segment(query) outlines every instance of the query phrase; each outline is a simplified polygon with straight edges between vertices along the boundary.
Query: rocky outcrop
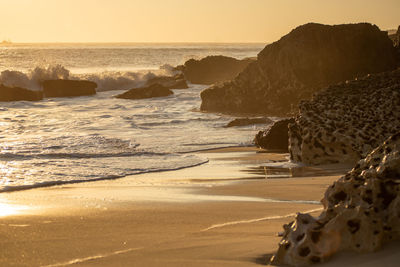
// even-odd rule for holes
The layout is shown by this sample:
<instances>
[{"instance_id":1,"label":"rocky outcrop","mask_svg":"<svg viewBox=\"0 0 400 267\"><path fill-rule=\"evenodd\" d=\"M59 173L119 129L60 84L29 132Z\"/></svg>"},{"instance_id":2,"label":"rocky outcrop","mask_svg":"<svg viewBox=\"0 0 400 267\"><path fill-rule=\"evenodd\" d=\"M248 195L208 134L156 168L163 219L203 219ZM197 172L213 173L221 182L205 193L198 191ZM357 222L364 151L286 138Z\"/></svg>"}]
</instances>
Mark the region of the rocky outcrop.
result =
<instances>
[{"instance_id":1,"label":"rocky outcrop","mask_svg":"<svg viewBox=\"0 0 400 267\"><path fill-rule=\"evenodd\" d=\"M275 122L269 129L263 131L259 131L254 140L256 146L269 150L277 150L288 151L288 125L294 122L294 118L289 118L291 119L286 119Z\"/></svg>"},{"instance_id":2,"label":"rocky outcrop","mask_svg":"<svg viewBox=\"0 0 400 267\"><path fill-rule=\"evenodd\" d=\"M299 107L299 112L293 124L289 125L289 152L292 160L309 164L317 164L347 162L355 162L364 157L387 138L400 130L400 68L395 71L371 75L355 80L331 86L315 94L312 100L302 102Z\"/></svg>"},{"instance_id":3,"label":"rocky outcrop","mask_svg":"<svg viewBox=\"0 0 400 267\"><path fill-rule=\"evenodd\" d=\"M96 90L97 85L95 82L80 80L63 80L47 80L42 83L43 92L46 97L68 97L87 96L96 94Z\"/></svg>"},{"instance_id":4,"label":"rocky outcrop","mask_svg":"<svg viewBox=\"0 0 400 267\"><path fill-rule=\"evenodd\" d=\"M185 89L189 88L185 79L184 78L183 74L178 74L174 76L158 76L151 79L147 81L146 85L147 87L153 85L158 84L163 86L169 89Z\"/></svg>"},{"instance_id":5,"label":"rocky outcrop","mask_svg":"<svg viewBox=\"0 0 400 267\"><path fill-rule=\"evenodd\" d=\"M284 116L296 111L297 106L300 100L310 98L313 93L329 85L366 75L395 69L397 64L396 59L396 51L386 32L380 31L379 27L366 23L331 26L311 23L297 28L276 42L266 46L258 55L257 60L251 64L232 81L210 87L201 93L202 101L201 110L214 112L237 113L246 113Z\"/></svg>"},{"instance_id":6,"label":"rocky outcrop","mask_svg":"<svg viewBox=\"0 0 400 267\"><path fill-rule=\"evenodd\" d=\"M182 71L186 79L190 82L196 84L212 84L225 81L230 80L236 77L240 72L246 68L249 63L253 61L252 59L247 59L239 60L234 58L223 56L209 56L199 60L191 59L185 62L184 65L178 66L177 69Z\"/></svg>"},{"instance_id":7,"label":"rocky outcrop","mask_svg":"<svg viewBox=\"0 0 400 267\"><path fill-rule=\"evenodd\" d=\"M10 87L0 84L0 101L6 101L4 102L15 101L38 101L43 99L43 95L42 92L38 91L32 91L24 88L16 87Z\"/></svg>"},{"instance_id":8,"label":"rocky outcrop","mask_svg":"<svg viewBox=\"0 0 400 267\"><path fill-rule=\"evenodd\" d=\"M331 256L339 251L348 250L359 252L372 252L380 249L385 242L400 239L400 132L387 139L381 146L374 150L364 159L359 161L352 171L341 178L328 188L322 201L324 210L317 219L308 214L298 214L294 221L284 226L284 233L277 252L273 258L272 262L278 265L282 264L296 266L301 266L325 261Z\"/></svg>"},{"instance_id":9,"label":"rocky outcrop","mask_svg":"<svg viewBox=\"0 0 400 267\"><path fill-rule=\"evenodd\" d=\"M163 97L168 96L173 94L173 92L169 89L163 86L158 84L155 84L148 87L139 88L135 88L128 91L122 94L116 96L116 98L127 99L141 99L157 97Z\"/></svg>"}]
</instances>

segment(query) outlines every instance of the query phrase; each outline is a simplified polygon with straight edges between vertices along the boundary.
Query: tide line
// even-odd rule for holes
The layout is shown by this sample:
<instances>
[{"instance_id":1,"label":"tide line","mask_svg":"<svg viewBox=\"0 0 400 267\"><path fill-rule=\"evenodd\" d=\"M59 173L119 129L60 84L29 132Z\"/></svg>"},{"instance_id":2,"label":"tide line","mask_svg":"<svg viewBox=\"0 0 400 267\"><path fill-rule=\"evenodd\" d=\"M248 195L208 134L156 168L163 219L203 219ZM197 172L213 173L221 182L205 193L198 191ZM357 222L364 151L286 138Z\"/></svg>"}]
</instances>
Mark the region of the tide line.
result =
<instances>
[{"instance_id":1,"label":"tide line","mask_svg":"<svg viewBox=\"0 0 400 267\"><path fill-rule=\"evenodd\" d=\"M137 250L143 249L143 247L140 247L136 248L132 248L123 250L115 251L110 253L99 255L91 256L83 258L70 260L70 261L59 263L42 266L43 267L55 267L72 265L74 264L81 263L93 260L104 258L112 256L126 253Z\"/></svg>"},{"instance_id":2,"label":"tide line","mask_svg":"<svg viewBox=\"0 0 400 267\"><path fill-rule=\"evenodd\" d=\"M216 224L202 230L200 231L203 232L214 229L219 228L235 225L242 224L247 224L252 223L269 220L279 219L293 217L297 215L297 211L296 213L292 213L285 215L275 216L271 216L253 219L248 220L244 220L228 222L220 224ZM309 213L323 210L323 208L318 208L316 209L315 209L304 211L304 213Z\"/></svg>"}]
</instances>

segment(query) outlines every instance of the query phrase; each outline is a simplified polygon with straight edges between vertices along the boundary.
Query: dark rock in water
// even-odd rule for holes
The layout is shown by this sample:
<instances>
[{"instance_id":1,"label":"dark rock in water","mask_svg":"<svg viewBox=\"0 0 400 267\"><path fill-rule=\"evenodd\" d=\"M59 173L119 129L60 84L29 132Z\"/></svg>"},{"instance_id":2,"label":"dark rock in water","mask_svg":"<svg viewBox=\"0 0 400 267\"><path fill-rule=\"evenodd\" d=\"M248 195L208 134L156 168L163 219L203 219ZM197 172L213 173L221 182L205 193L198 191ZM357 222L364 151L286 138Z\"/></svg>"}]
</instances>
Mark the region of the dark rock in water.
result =
<instances>
[{"instance_id":1,"label":"dark rock in water","mask_svg":"<svg viewBox=\"0 0 400 267\"><path fill-rule=\"evenodd\" d=\"M163 97L168 96L173 94L173 92L169 89L163 86L158 84L155 84L148 87L140 88L135 88L128 91L122 94L116 96L116 98L127 99L141 99L157 97Z\"/></svg>"},{"instance_id":2,"label":"dark rock in water","mask_svg":"<svg viewBox=\"0 0 400 267\"><path fill-rule=\"evenodd\" d=\"M273 265L305 266L310 264L323 262L339 251L374 252L380 249L385 243L400 239L400 131L388 139L363 159L358 162L352 170L331 185L326 191L322 202L324 209L317 219L308 214L298 214L294 221L284 226L283 237L279 244L278 250L272 260Z\"/></svg>"},{"instance_id":3,"label":"dark rock in water","mask_svg":"<svg viewBox=\"0 0 400 267\"><path fill-rule=\"evenodd\" d=\"M16 87L8 87L4 85L0 84L0 101L8 101L6 102L13 101L38 101L43 99L43 93L39 91L32 91L24 88Z\"/></svg>"},{"instance_id":4,"label":"dark rock in water","mask_svg":"<svg viewBox=\"0 0 400 267\"><path fill-rule=\"evenodd\" d=\"M44 95L47 97L68 97L87 96L96 94L96 90L97 84L93 82L89 81L79 80L47 80L42 83Z\"/></svg>"},{"instance_id":5,"label":"dark rock in water","mask_svg":"<svg viewBox=\"0 0 400 267\"><path fill-rule=\"evenodd\" d=\"M225 81L230 80L234 78L243 70L247 67L250 62L255 61L252 59L247 59L239 60L234 58L223 56L209 56L199 60L191 59L185 62L183 66L178 66L177 69L183 71L186 79L190 82L196 84L211 84Z\"/></svg>"},{"instance_id":6,"label":"dark rock in water","mask_svg":"<svg viewBox=\"0 0 400 267\"><path fill-rule=\"evenodd\" d=\"M255 145L262 148L272 150L277 150L288 151L288 125L294 122L294 118L289 118L291 119L286 119L275 122L268 130L263 131L259 131L255 138Z\"/></svg>"},{"instance_id":7,"label":"dark rock in water","mask_svg":"<svg viewBox=\"0 0 400 267\"><path fill-rule=\"evenodd\" d=\"M230 127L243 126L259 124L268 124L272 122L273 121L267 118L237 118L227 124L226 127Z\"/></svg>"},{"instance_id":8,"label":"dark rock in water","mask_svg":"<svg viewBox=\"0 0 400 267\"><path fill-rule=\"evenodd\" d=\"M251 114L260 114L282 116L295 113L299 101L303 99L309 99L313 93L329 85L369 74L392 70L397 67L396 56L396 51L386 32L380 31L379 27L366 23L331 26L311 23L297 28L276 42L266 46L258 55L257 61L251 63L232 81L210 87L201 93L202 101L201 110L216 112Z\"/></svg>"},{"instance_id":9,"label":"dark rock in water","mask_svg":"<svg viewBox=\"0 0 400 267\"><path fill-rule=\"evenodd\" d=\"M182 74L178 74L174 76L158 76L151 79L147 81L146 85L147 87L155 84L159 84L169 89L185 89L189 88L183 75Z\"/></svg>"},{"instance_id":10,"label":"dark rock in water","mask_svg":"<svg viewBox=\"0 0 400 267\"><path fill-rule=\"evenodd\" d=\"M300 105L300 110L293 124L289 125L289 152L292 160L309 164L319 164L345 162L355 162L364 157L387 138L400 130L400 69L391 72L369 75L363 78L331 86L316 93L311 101L303 101Z\"/></svg>"}]
</instances>

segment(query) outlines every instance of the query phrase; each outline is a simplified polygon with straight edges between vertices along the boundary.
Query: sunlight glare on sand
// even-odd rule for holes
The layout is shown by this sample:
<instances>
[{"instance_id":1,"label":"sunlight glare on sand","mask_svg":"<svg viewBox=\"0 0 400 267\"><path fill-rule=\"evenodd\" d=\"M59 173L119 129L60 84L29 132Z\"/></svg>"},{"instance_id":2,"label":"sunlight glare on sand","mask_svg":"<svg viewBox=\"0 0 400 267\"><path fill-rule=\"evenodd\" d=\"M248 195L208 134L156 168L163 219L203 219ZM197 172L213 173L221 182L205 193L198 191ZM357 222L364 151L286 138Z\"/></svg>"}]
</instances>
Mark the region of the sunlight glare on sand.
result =
<instances>
[{"instance_id":1,"label":"sunlight glare on sand","mask_svg":"<svg viewBox=\"0 0 400 267\"><path fill-rule=\"evenodd\" d=\"M27 209L27 207L21 206L5 203L0 203L0 217L4 217L7 216L20 214L22 211Z\"/></svg>"}]
</instances>

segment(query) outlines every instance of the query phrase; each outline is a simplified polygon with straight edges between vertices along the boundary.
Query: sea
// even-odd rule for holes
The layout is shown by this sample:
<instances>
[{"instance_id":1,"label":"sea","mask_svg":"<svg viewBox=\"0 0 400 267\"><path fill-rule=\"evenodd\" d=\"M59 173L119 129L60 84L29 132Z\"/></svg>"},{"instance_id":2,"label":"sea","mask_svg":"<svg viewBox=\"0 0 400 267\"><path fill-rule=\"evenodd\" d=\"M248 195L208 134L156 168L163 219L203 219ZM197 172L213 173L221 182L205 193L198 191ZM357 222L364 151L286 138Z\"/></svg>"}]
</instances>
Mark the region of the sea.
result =
<instances>
[{"instance_id":1,"label":"sea","mask_svg":"<svg viewBox=\"0 0 400 267\"><path fill-rule=\"evenodd\" d=\"M251 145L255 134L266 125L255 125L229 128L223 127L235 117L221 114L200 112L199 108L201 103L200 93L208 86L189 83L189 89L175 90L173 95L167 97L137 100L116 99L114 96L129 89L144 85L147 79L160 75L176 75L175 67L192 58L199 59L209 55L222 55L234 57L239 59L256 56L266 44L139 44L115 43L117 44L12 44L0 46L0 83L10 86L18 86L40 91L39 81L47 79L87 79L98 83L97 95L71 98L49 98L36 102L0 102L0 193L31 188L70 183L120 178L143 173L168 171L197 166L208 162L207 158L196 152L214 148Z\"/></svg>"}]
</instances>

